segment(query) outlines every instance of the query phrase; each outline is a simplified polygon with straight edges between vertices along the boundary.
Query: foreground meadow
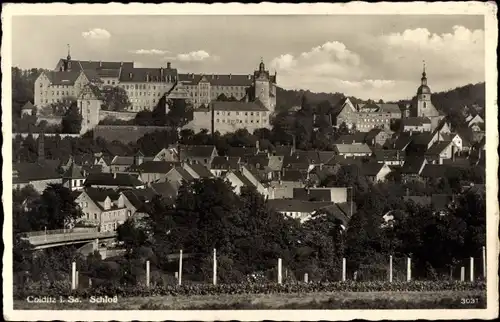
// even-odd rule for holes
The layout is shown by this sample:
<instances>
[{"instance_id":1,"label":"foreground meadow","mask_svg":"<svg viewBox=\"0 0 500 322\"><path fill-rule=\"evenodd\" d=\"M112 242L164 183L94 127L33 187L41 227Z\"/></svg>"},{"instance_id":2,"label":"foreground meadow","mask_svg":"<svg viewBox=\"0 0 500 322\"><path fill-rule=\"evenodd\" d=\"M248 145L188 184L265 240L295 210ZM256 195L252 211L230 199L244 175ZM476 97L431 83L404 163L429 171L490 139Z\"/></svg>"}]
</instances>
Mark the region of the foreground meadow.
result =
<instances>
[{"instance_id":1,"label":"foreground meadow","mask_svg":"<svg viewBox=\"0 0 500 322\"><path fill-rule=\"evenodd\" d=\"M242 309L470 309L486 307L486 292L482 290L473 290L469 291L404 292L332 292L277 294L230 294L212 295L168 296L126 297L117 299L117 303L91 303L89 299L80 299L80 303L29 303L24 299L14 300L14 308L20 310L170 310L219 310Z\"/></svg>"}]
</instances>

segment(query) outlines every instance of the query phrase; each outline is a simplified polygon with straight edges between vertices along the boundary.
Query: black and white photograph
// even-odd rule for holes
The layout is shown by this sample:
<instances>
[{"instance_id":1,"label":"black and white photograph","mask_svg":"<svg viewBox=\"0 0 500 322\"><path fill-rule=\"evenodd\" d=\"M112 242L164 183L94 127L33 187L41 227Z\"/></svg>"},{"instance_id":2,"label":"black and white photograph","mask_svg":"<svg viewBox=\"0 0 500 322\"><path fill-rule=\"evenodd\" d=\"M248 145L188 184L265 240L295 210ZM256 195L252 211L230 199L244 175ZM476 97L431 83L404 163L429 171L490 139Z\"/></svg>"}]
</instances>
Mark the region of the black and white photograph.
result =
<instances>
[{"instance_id":1,"label":"black and white photograph","mask_svg":"<svg viewBox=\"0 0 500 322\"><path fill-rule=\"evenodd\" d=\"M4 303L6 320L254 320L444 319L493 318L498 316L498 205L497 6L491 2L416 3L261 4L4 4L2 12L2 93L4 252Z\"/></svg>"}]
</instances>

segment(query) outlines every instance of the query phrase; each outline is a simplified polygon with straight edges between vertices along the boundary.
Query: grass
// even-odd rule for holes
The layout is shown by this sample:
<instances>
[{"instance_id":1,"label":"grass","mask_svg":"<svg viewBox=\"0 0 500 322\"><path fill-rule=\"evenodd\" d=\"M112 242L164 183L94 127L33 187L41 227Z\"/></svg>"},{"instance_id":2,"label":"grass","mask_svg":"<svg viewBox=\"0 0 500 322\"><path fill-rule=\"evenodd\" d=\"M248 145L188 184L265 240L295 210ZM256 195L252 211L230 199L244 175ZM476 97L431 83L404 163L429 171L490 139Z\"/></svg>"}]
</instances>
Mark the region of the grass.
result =
<instances>
[{"instance_id":1,"label":"grass","mask_svg":"<svg viewBox=\"0 0 500 322\"><path fill-rule=\"evenodd\" d=\"M443 291L441 292L332 292L297 294L224 295L216 296L162 296L118 298L118 303L101 304L94 304L82 299L80 303L56 303L52 304L40 303L29 303L24 300L14 300L14 309L19 310L207 310L264 309L474 309L486 307L486 291ZM460 299L479 299L476 304L462 304Z\"/></svg>"}]
</instances>

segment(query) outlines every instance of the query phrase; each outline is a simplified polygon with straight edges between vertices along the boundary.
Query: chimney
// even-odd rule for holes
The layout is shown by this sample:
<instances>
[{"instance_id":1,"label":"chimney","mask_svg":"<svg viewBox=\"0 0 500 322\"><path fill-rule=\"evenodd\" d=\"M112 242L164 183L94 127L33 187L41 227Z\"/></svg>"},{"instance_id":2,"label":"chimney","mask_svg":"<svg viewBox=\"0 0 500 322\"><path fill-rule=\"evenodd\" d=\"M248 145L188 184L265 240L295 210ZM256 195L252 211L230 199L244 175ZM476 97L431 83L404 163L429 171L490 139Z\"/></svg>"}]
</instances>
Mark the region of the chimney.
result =
<instances>
[{"instance_id":1,"label":"chimney","mask_svg":"<svg viewBox=\"0 0 500 322\"><path fill-rule=\"evenodd\" d=\"M116 179L117 177L117 172L114 172L113 175L113 179Z\"/></svg>"},{"instance_id":2,"label":"chimney","mask_svg":"<svg viewBox=\"0 0 500 322\"><path fill-rule=\"evenodd\" d=\"M171 62L167 62L167 69L171 69Z\"/></svg>"},{"instance_id":3,"label":"chimney","mask_svg":"<svg viewBox=\"0 0 500 322\"><path fill-rule=\"evenodd\" d=\"M259 139L257 139L256 144L256 149L257 153L260 152L260 143Z\"/></svg>"},{"instance_id":4,"label":"chimney","mask_svg":"<svg viewBox=\"0 0 500 322\"><path fill-rule=\"evenodd\" d=\"M131 71L129 74L129 78L132 79L133 78L133 74Z\"/></svg>"},{"instance_id":5,"label":"chimney","mask_svg":"<svg viewBox=\"0 0 500 322\"><path fill-rule=\"evenodd\" d=\"M149 82L150 81L150 77L148 72L146 75L146 82Z\"/></svg>"},{"instance_id":6,"label":"chimney","mask_svg":"<svg viewBox=\"0 0 500 322\"><path fill-rule=\"evenodd\" d=\"M123 62L120 62L120 67L124 66L123 65Z\"/></svg>"},{"instance_id":7,"label":"chimney","mask_svg":"<svg viewBox=\"0 0 500 322\"><path fill-rule=\"evenodd\" d=\"M160 70L160 80L163 81L163 73L164 75L163 71L163 67L161 67Z\"/></svg>"},{"instance_id":8,"label":"chimney","mask_svg":"<svg viewBox=\"0 0 500 322\"><path fill-rule=\"evenodd\" d=\"M102 61L99 61L99 67L102 68Z\"/></svg>"},{"instance_id":9,"label":"chimney","mask_svg":"<svg viewBox=\"0 0 500 322\"><path fill-rule=\"evenodd\" d=\"M232 77L232 74L229 74L229 79L233 78Z\"/></svg>"},{"instance_id":10,"label":"chimney","mask_svg":"<svg viewBox=\"0 0 500 322\"><path fill-rule=\"evenodd\" d=\"M251 75L249 73L248 77L249 81L251 79Z\"/></svg>"}]
</instances>

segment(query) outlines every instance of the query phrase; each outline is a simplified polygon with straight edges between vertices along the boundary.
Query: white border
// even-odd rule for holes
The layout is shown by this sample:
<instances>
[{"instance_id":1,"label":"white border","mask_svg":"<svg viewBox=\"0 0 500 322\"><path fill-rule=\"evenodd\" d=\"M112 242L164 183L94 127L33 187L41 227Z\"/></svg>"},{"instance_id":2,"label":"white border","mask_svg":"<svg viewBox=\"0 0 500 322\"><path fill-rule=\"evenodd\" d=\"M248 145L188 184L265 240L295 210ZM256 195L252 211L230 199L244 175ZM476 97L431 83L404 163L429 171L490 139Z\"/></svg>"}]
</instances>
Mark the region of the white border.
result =
<instances>
[{"instance_id":1,"label":"white border","mask_svg":"<svg viewBox=\"0 0 500 322\"><path fill-rule=\"evenodd\" d=\"M109 4L3 4L2 17L3 36L2 41L2 131L4 142L2 149L3 157L3 184L4 188L3 201L5 215L3 232L5 249L3 261L7 269L3 270L4 316L5 320L22 320L27 321L35 319L52 320L119 320L123 321L138 320L254 320L339 320L362 319L370 320L389 319L486 319L498 316L498 218L499 214L497 194L498 190L497 172L498 166L498 155L496 151L498 144L497 117L497 78L496 51L498 31L496 14L497 10L495 2L451 2L427 3L423 2L401 3L376 3L353 2L345 4L282 4L264 3L247 5L238 3L224 4L163 4L159 5L135 3L126 5L113 3ZM276 15L305 15L346 14L367 15L408 14L485 15L486 117L487 138L486 142L487 202L487 260L488 274L487 297L488 309L480 310L325 310L308 311L306 310L204 311L14 311L12 297L4 296L12 293L12 251L12 229L11 208L12 190L4 187L12 187L11 120L11 46L12 42L11 25L12 16L25 15L56 15L54 14L69 15Z\"/></svg>"}]
</instances>

